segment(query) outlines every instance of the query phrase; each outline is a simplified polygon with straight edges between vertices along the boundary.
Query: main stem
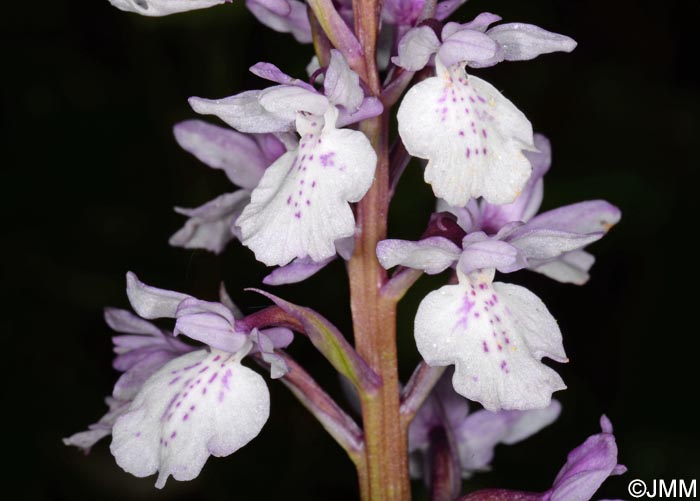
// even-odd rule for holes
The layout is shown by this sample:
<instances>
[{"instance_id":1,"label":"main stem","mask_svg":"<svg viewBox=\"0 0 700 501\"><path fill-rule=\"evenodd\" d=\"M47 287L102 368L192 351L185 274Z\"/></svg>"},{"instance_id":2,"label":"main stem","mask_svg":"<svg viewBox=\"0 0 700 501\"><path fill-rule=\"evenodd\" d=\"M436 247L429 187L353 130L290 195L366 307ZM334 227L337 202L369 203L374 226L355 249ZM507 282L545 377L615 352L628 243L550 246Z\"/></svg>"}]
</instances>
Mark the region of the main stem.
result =
<instances>
[{"instance_id":1,"label":"main stem","mask_svg":"<svg viewBox=\"0 0 700 501\"><path fill-rule=\"evenodd\" d=\"M355 243L355 251L349 263L351 302L356 350L382 379L382 383L378 390L361 396L363 422L366 448L366 477L369 487L363 489L363 499L377 501L410 500L410 485L408 475L407 442L406 428L401 426L396 338L396 299L380 292L387 278L376 257L376 244L386 237L389 181L388 170L388 119L386 115L362 122L361 129L371 141L378 156L378 161L374 183L357 208L357 218L359 230Z\"/></svg>"}]
</instances>

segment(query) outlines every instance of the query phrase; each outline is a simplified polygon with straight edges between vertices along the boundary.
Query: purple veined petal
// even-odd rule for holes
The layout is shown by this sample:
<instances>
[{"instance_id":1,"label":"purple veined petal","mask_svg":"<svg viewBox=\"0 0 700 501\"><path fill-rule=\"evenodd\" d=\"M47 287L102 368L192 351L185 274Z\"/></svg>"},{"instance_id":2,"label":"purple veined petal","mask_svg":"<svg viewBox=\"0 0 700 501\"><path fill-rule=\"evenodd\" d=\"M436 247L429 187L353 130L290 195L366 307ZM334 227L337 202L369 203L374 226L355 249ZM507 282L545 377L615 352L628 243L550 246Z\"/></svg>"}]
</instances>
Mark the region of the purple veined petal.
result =
<instances>
[{"instance_id":1,"label":"purple veined petal","mask_svg":"<svg viewBox=\"0 0 700 501\"><path fill-rule=\"evenodd\" d=\"M620 221L621 213L617 207L603 200L594 200L569 205L545 212L534 217L523 227L523 231L535 229L546 229L583 234L598 232L606 232Z\"/></svg>"},{"instance_id":2,"label":"purple veined petal","mask_svg":"<svg viewBox=\"0 0 700 501\"><path fill-rule=\"evenodd\" d=\"M170 237L169 243L173 246L191 249L204 249L217 254L223 251L226 245L236 236L232 231L233 225L250 200L250 191L246 190L239 191L222 195L195 209L174 208L176 212L188 216L188 220L183 227Z\"/></svg>"},{"instance_id":3,"label":"purple veined petal","mask_svg":"<svg viewBox=\"0 0 700 501\"><path fill-rule=\"evenodd\" d=\"M117 418L127 411L130 401L120 401L108 396L105 401L109 409L107 413L96 423L89 425L88 430L77 433L69 437L63 439L63 443L69 446L73 446L81 449L87 454L95 443L107 436L111 434L113 425Z\"/></svg>"},{"instance_id":4,"label":"purple veined petal","mask_svg":"<svg viewBox=\"0 0 700 501\"><path fill-rule=\"evenodd\" d=\"M468 64L491 59L497 54L498 48L497 44L485 34L475 30L468 29L464 29L454 33L447 38L443 37L444 41L438 52L437 56L446 67L450 67L465 62Z\"/></svg>"},{"instance_id":5,"label":"purple veined petal","mask_svg":"<svg viewBox=\"0 0 700 501\"><path fill-rule=\"evenodd\" d=\"M167 318L175 318L177 308L181 301L192 296L181 293L149 286L140 281L136 275L132 272L128 272L126 276L127 280L127 295L130 303L135 312L141 317L146 319Z\"/></svg>"},{"instance_id":6,"label":"purple veined petal","mask_svg":"<svg viewBox=\"0 0 700 501\"><path fill-rule=\"evenodd\" d=\"M438 236L427 238L416 242L396 239L383 240L377 244L377 257L382 267L388 269L399 265L421 270L429 274L437 274L452 266L459 258L461 249L447 238Z\"/></svg>"},{"instance_id":7,"label":"purple veined petal","mask_svg":"<svg viewBox=\"0 0 700 501\"><path fill-rule=\"evenodd\" d=\"M180 357L168 363L148 379L125 413L115 420L111 451L119 465L126 471L138 477L145 477L159 472L156 487L162 488L170 474L177 480L191 480L197 476L210 455L221 457L231 454L258 435L269 415L269 391L261 376L240 364L240 357L216 350L200 350Z\"/></svg>"},{"instance_id":8,"label":"purple veined petal","mask_svg":"<svg viewBox=\"0 0 700 501\"><path fill-rule=\"evenodd\" d=\"M305 4L297 0L246 0L246 6L250 11L262 24L275 31L283 33L291 33L298 42L303 43L310 43L312 40L311 30Z\"/></svg>"},{"instance_id":9,"label":"purple veined petal","mask_svg":"<svg viewBox=\"0 0 700 501\"><path fill-rule=\"evenodd\" d=\"M363 99L362 103L355 113L350 113L345 109L340 109L337 121L336 126L340 128L356 123L360 121L380 115L383 111L383 106L380 100L375 97L371 96Z\"/></svg>"},{"instance_id":10,"label":"purple veined petal","mask_svg":"<svg viewBox=\"0 0 700 501\"><path fill-rule=\"evenodd\" d=\"M438 20L442 21L452 15L458 8L464 4L468 0L444 0L436 4L435 13L434 17Z\"/></svg>"},{"instance_id":11,"label":"purple veined petal","mask_svg":"<svg viewBox=\"0 0 700 501\"><path fill-rule=\"evenodd\" d=\"M488 411L540 409L550 404L552 393L566 388L559 375L540 361L545 356L559 362L567 361L562 344L561 334L556 322L540 299L523 287L500 283L492 284L493 275L492 271L483 273L476 272L466 276L458 272L459 284L445 286L429 294L421 302L415 318L415 337L418 350L428 364L432 366L456 365L452 381L455 391L467 398L480 402Z\"/></svg>"},{"instance_id":12,"label":"purple veined petal","mask_svg":"<svg viewBox=\"0 0 700 501\"><path fill-rule=\"evenodd\" d=\"M207 165L215 169L223 170L232 183L243 188L252 189L257 185L265 169L271 162L262 150L255 137L243 134L198 120L188 120L178 123L173 129L176 140L181 147ZM271 137L267 135L262 137Z\"/></svg>"},{"instance_id":13,"label":"purple veined petal","mask_svg":"<svg viewBox=\"0 0 700 501\"><path fill-rule=\"evenodd\" d=\"M336 255L335 241L355 234L354 216L348 202L359 202L371 185L376 165L376 154L363 132L336 128L337 109L331 105L324 116L298 116L297 125L301 138L298 148L285 154L267 169L259 185L252 193L251 201L237 221L242 233L243 243L254 251L258 260L270 266L287 264L296 258L308 257L317 262Z\"/></svg>"},{"instance_id":14,"label":"purple veined petal","mask_svg":"<svg viewBox=\"0 0 700 501\"><path fill-rule=\"evenodd\" d=\"M267 285L280 285L297 283L307 279L321 270L336 258L336 256L332 256L321 261L317 262L307 257L303 258L298 258L286 265L277 268L270 273L263 279L263 283Z\"/></svg>"},{"instance_id":15,"label":"purple veined petal","mask_svg":"<svg viewBox=\"0 0 700 501\"><path fill-rule=\"evenodd\" d=\"M234 327L235 322L232 312L221 303L206 302L194 298L190 298L183 301L179 306L176 313L176 323L174 332L175 336L181 333L191 338L204 343L212 347L231 353L236 353L243 347L247 340L247 335L236 331Z\"/></svg>"},{"instance_id":16,"label":"purple veined petal","mask_svg":"<svg viewBox=\"0 0 700 501\"><path fill-rule=\"evenodd\" d=\"M586 501L590 499L609 476L622 474L626 471L626 467L617 464L617 447L610 422L606 416L601 416L601 423L602 432L591 436L582 444L569 453L566 464L559 472L550 490L548 499L552 501Z\"/></svg>"},{"instance_id":17,"label":"purple veined petal","mask_svg":"<svg viewBox=\"0 0 700 501\"><path fill-rule=\"evenodd\" d=\"M113 330L120 333L129 334L141 334L159 338L163 338L164 334L157 326L135 315L129 311L115 308L108 307L104 309L104 319L108 326ZM118 336L121 337L133 337L141 339L143 338L148 339L146 336Z\"/></svg>"},{"instance_id":18,"label":"purple veined petal","mask_svg":"<svg viewBox=\"0 0 700 501\"><path fill-rule=\"evenodd\" d=\"M432 28L428 26L422 26L410 29L401 39L398 46L398 55L392 58L392 62L396 65L410 71L418 71L425 67L429 62L432 56L437 52L441 45L437 36Z\"/></svg>"},{"instance_id":19,"label":"purple veined petal","mask_svg":"<svg viewBox=\"0 0 700 501\"><path fill-rule=\"evenodd\" d=\"M183 12L206 8L225 3L230 3L232 0L109 0L113 6L123 11L134 12L146 16L163 16Z\"/></svg>"},{"instance_id":20,"label":"purple veined petal","mask_svg":"<svg viewBox=\"0 0 700 501\"><path fill-rule=\"evenodd\" d=\"M331 103L342 106L351 114L357 112L363 102L364 96L364 92L359 82L359 75L351 69L340 52L333 48L330 52L330 62L325 74L325 78L323 83L325 95Z\"/></svg>"},{"instance_id":21,"label":"purple veined petal","mask_svg":"<svg viewBox=\"0 0 700 501\"><path fill-rule=\"evenodd\" d=\"M424 172L424 180L432 185L435 195L454 207L464 207L471 198L484 197L489 203L502 204L513 202L526 184L532 169L522 150L534 150L532 127L524 114L487 82L466 74L462 67L445 68L436 57L436 77L428 78L413 86L404 97L397 114L399 133L407 150L411 155L429 160Z\"/></svg>"},{"instance_id":22,"label":"purple veined petal","mask_svg":"<svg viewBox=\"0 0 700 501\"><path fill-rule=\"evenodd\" d=\"M309 84L299 79L294 78L281 71L278 67L273 64L265 62L259 62L249 68L250 72L259 77L282 85L286 85L297 86L315 93L315 89Z\"/></svg>"},{"instance_id":23,"label":"purple veined petal","mask_svg":"<svg viewBox=\"0 0 700 501\"><path fill-rule=\"evenodd\" d=\"M259 101L262 91L258 90L253 90L240 93L236 95L220 99L206 99L198 97L190 97L188 101L193 110L198 113L215 115L233 128L245 133L263 133L286 132L294 129L294 117L282 117L270 112L260 105Z\"/></svg>"},{"instance_id":24,"label":"purple veined petal","mask_svg":"<svg viewBox=\"0 0 700 501\"><path fill-rule=\"evenodd\" d=\"M519 23L506 23L487 30L487 34L502 47L504 58L509 61L530 60L540 55L555 52L572 52L578 43L569 37L547 31L534 25Z\"/></svg>"},{"instance_id":25,"label":"purple veined petal","mask_svg":"<svg viewBox=\"0 0 700 501\"><path fill-rule=\"evenodd\" d=\"M589 271L595 261L595 257L587 252L581 250L577 250L563 254L553 261L550 260L543 263L533 262L529 262L529 268L548 277L563 283L572 283L578 285L583 285L590 279Z\"/></svg>"},{"instance_id":26,"label":"purple veined petal","mask_svg":"<svg viewBox=\"0 0 700 501\"><path fill-rule=\"evenodd\" d=\"M526 260L547 260L556 258L568 252L579 250L592 243L598 240L604 236L603 232L588 233L584 234L545 229L538 229L530 230L525 224L507 238L507 242L520 251Z\"/></svg>"},{"instance_id":27,"label":"purple veined petal","mask_svg":"<svg viewBox=\"0 0 700 501\"><path fill-rule=\"evenodd\" d=\"M259 97L259 103L267 112L290 121L296 120L297 112L302 111L314 115L323 115L330 105L328 99L314 90L313 91L293 85L279 85L262 90Z\"/></svg>"},{"instance_id":28,"label":"purple veined petal","mask_svg":"<svg viewBox=\"0 0 700 501\"><path fill-rule=\"evenodd\" d=\"M471 233L464 237L462 244L463 250L459 259L458 267L463 273L467 274L480 269L494 268L503 273L510 273L527 267L527 262L521 251L509 243L493 239L489 239L484 232L478 232L476 233Z\"/></svg>"},{"instance_id":29,"label":"purple veined petal","mask_svg":"<svg viewBox=\"0 0 700 501\"><path fill-rule=\"evenodd\" d=\"M538 211L542 201L544 189L543 178L551 164L551 148L549 140L541 134L534 134L534 144L537 151L524 151L532 167L532 173L525 187L513 203L504 205L495 205L483 203L481 207L483 228L491 233L495 233L508 223L517 221L528 222Z\"/></svg>"}]
</instances>

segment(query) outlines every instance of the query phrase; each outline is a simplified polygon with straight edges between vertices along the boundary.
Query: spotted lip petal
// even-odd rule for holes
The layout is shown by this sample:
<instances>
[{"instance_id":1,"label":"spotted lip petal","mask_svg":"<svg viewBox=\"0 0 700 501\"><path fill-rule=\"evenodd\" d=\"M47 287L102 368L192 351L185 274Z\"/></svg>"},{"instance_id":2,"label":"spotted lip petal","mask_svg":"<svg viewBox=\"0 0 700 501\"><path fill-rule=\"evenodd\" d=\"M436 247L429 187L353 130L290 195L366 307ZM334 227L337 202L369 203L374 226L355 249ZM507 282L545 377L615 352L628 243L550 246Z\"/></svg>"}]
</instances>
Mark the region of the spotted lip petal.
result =
<instances>
[{"instance_id":1,"label":"spotted lip petal","mask_svg":"<svg viewBox=\"0 0 700 501\"><path fill-rule=\"evenodd\" d=\"M526 184L531 172L531 165L522 150L534 150L532 126L526 117L509 101L487 82L467 74L461 66L444 67L438 58L436 62L437 76L424 80L410 89L403 100L398 111L399 132L409 154L429 160L425 170L425 181L432 185L435 195L454 206L464 207L471 198L482 197L492 204L512 203Z\"/></svg>"},{"instance_id":2,"label":"spotted lip petal","mask_svg":"<svg viewBox=\"0 0 700 501\"><path fill-rule=\"evenodd\" d=\"M550 402L552 392L566 388L558 374L539 361L545 356L561 362L567 361L562 345L561 334L555 320L537 297L522 287L500 283L492 284L493 274L489 273L475 273L465 276L458 272L459 284L446 286L429 294L420 304L415 321L415 334L418 350L429 365L455 365L453 384L456 391L467 398L478 401L488 410L515 409L523 410L546 407Z\"/></svg>"},{"instance_id":3,"label":"spotted lip petal","mask_svg":"<svg viewBox=\"0 0 700 501\"><path fill-rule=\"evenodd\" d=\"M348 202L358 202L370 187L376 163L376 155L365 135L357 131L335 128L336 108L331 106L324 116L300 116L297 127L302 137L298 148L285 154L267 169L259 185L253 192L251 201L237 221L242 233L243 243L254 251L257 259L269 266L286 264L295 258L309 257L318 262L333 256L336 251L334 241L353 235L355 230L354 218Z\"/></svg>"},{"instance_id":4,"label":"spotted lip petal","mask_svg":"<svg viewBox=\"0 0 700 501\"><path fill-rule=\"evenodd\" d=\"M257 436L269 415L269 392L261 376L240 364L240 356L214 350L210 353L203 349L176 359L164 366L147 381L125 414L119 417L114 426L111 450L118 464L126 471L138 477L144 477L159 472L156 487L162 488L170 474L177 480L191 480L197 476L210 455L221 457L231 454Z\"/></svg>"}]
</instances>

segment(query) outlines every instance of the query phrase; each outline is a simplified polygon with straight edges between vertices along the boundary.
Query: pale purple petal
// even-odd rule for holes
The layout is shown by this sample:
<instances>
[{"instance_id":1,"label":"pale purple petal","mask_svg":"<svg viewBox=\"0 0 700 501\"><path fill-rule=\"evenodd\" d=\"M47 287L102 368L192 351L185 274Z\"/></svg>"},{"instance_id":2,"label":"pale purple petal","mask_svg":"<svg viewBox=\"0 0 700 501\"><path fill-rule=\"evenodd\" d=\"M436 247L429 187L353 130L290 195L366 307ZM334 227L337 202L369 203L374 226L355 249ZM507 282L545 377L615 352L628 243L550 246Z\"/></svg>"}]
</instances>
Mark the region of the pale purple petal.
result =
<instances>
[{"instance_id":1,"label":"pale purple petal","mask_svg":"<svg viewBox=\"0 0 700 501\"><path fill-rule=\"evenodd\" d=\"M206 8L224 3L230 3L232 0L108 0L112 5L123 11L134 12L146 16L163 16L183 12Z\"/></svg>"},{"instance_id":2,"label":"pale purple petal","mask_svg":"<svg viewBox=\"0 0 700 501\"><path fill-rule=\"evenodd\" d=\"M251 133L263 133L286 132L294 129L294 117L276 115L262 107L259 101L262 90L251 90L226 98L210 100L198 97L190 97L188 101L194 111L201 114L210 114L218 117L230 126L242 132Z\"/></svg>"},{"instance_id":3,"label":"pale purple petal","mask_svg":"<svg viewBox=\"0 0 700 501\"><path fill-rule=\"evenodd\" d=\"M342 55L338 50L332 49L330 52L330 62L325 74L324 84L323 82L325 96L334 104L343 106L350 114L357 112L363 102L364 92L359 82L359 75L352 70L347 63Z\"/></svg>"},{"instance_id":4,"label":"pale purple petal","mask_svg":"<svg viewBox=\"0 0 700 501\"><path fill-rule=\"evenodd\" d=\"M509 243L494 239L490 239L482 232L471 233L464 238L462 243L463 251L459 259L459 268L463 273L468 274L473 271L481 269L494 268L503 273L510 273L526 267L527 263L525 257L520 250Z\"/></svg>"},{"instance_id":5,"label":"pale purple petal","mask_svg":"<svg viewBox=\"0 0 700 501\"><path fill-rule=\"evenodd\" d=\"M527 260L532 260L536 263L541 260L547 260L556 258L570 251L579 250L603 237L605 232L598 232L582 234L556 230L542 229L531 230L525 225L519 229L512 235L505 239L509 244L518 249Z\"/></svg>"},{"instance_id":6,"label":"pale purple petal","mask_svg":"<svg viewBox=\"0 0 700 501\"><path fill-rule=\"evenodd\" d=\"M289 368L283 357L273 352L275 347L273 341L268 337L266 332L260 331L253 329L250 334L250 338L253 342L254 346L251 353L259 352L262 358L270 367L270 374L272 379L278 379L289 373Z\"/></svg>"},{"instance_id":7,"label":"pale purple petal","mask_svg":"<svg viewBox=\"0 0 700 501\"><path fill-rule=\"evenodd\" d=\"M502 47L504 58L509 61L530 60L540 55L555 52L570 52L576 47L577 43L569 37L547 31L534 25L519 23L506 23L487 30L487 34Z\"/></svg>"},{"instance_id":8,"label":"pale purple petal","mask_svg":"<svg viewBox=\"0 0 700 501\"><path fill-rule=\"evenodd\" d=\"M235 321L231 310L222 304L204 301L193 298L189 298L181 302L177 309L176 315L177 319L174 332L175 336L180 333L218 349L231 353L235 353L240 350L247 340L247 335L235 330L234 325Z\"/></svg>"},{"instance_id":9,"label":"pale purple petal","mask_svg":"<svg viewBox=\"0 0 700 501\"><path fill-rule=\"evenodd\" d=\"M174 128L174 135L179 145L207 165L215 169L223 170L232 183L243 188L252 189L257 185L265 169L276 157L270 160L263 152L254 137L198 120L188 120L178 123Z\"/></svg>"},{"instance_id":10,"label":"pale purple petal","mask_svg":"<svg viewBox=\"0 0 700 501\"><path fill-rule=\"evenodd\" d=\"M549 493L551 501L586 501L590 499L609 476L622 474L626 471L626 467L617 464L617 447L610 422L606 416L601 416L601 423L602 432L590 437L581 445L569 453L566 463L557 476Z\"/></svg>"},{"instance_id":11,"label":"pale purple petal","mask_svg":"<svg viewBox=\"0 0 700 501\"><path fill-rule=\"evenodd\" d=\"M262 90L259 97L259 104L268 112L278 117L291 121L295 121L299 110L314 115L323 115L329 106L329 102L327 98L313 90L294 85L279 85Z\"/></svg>"},{"instance_id":12,"label":"pale purple petal","mask_svg":"<svg viewBox=\"0 0 700 501\"><path fill-rule=\"evenodd\" d=\"M384 20L389 23L407 26L414 25L422 11L426 0L386 0L382 5L383 10L382 12Z\"/></svg>"},{"instance_id":13,"label":"pale purple petal","mask_svg":"<svg viewBox=\"0 0 700 501\"><path fill-rule=\"evenodd\" d=\"M246 0L246 6L250 11L261 23L269 28L282 33L291 33L298 42L303 43L308 43L312 41L311 30L305 4L297 0Z\"/></svg>"},{"instance_id":14,"label":"pale purple petal","mask_svg":"<svg viewBox=\"0 0 700 501\"><path fill-rule=\"evenodd\" d=\"M619 209L606 201L597 200L593 201L587 201L569 205L545 212L534 217L522 228L522 232L533 229L548 229L582 234L600 232L606 232L620 221L621 213Z\"/></svg>"},{"instance_id":15,"label":"pale purple petal","mask_svg":"<svg viewBox=\"0 0 700 501\"><path fill-rule=\"evenodd\" d=\"M297 86L313 92L316 90L309 84L299 79L294 78L281 71L278 67L273 64L265 62L259 62L249 68L250 72L259 77L279 84L286 85Z\"/></svg>"},{"instance_id":16,"label":"pale purple petal","mask_svg":"<svg viewBox=\"0 0 700 501\"><path fill-rule=\"evenodd\" d=\"M437 56L446 67L451 67L458 64L466 62L467 64L492 59L498 53L498 45L487 35L475 30L467 29L456 32L443 41Z\"/></svg>"},{"instance_id":17,"label":"pale purple petal","mask_svg":"<svg viewBox=\"0 0 700 501\"><path fill-rule=\"evenodd\" d=\"M107 307L104 310L104 317L105 321L111 329L117 332L127 334L141 334L156 337L163 338L164 334L157 326L135 315L129 311L121 309ZM149 339L148 337L140 336L118 336L123 338Z\"/></svg>"},{"instance_id":18,"label":"pale purple petal","mask_svg":"<svg viewBox=\"0 0 700 501\"><path fill-rule=\"evenodd\" d=\"M595 257L587 252L579 250L566 253L552 261L550 260L541 264L535 261L529 262L529 268L548 277L563 283L572 283L578 285L582 285L587 282L589 278L589 271L595 261Z\"/></svg>"},{"instance_id":19,"label":"pale purple petal","mask_svg":"<svg viewBox=\"0 0 700 501\"><path fill-rule=\"evenodd\" d=\"M358 109L353 113L348 112L346 109L340 109L336 125L337 127L342 128L360 121L380 115L383 111L383 106L380 100L375 97L371 96L363 99L362 103Z\"/></svg>"},{"instance_id":20,"label":"pale purple petal","mask_svg":"<svg viewBox=\"0 0 700 501\"><path fill-rule=\"evenodd\" d=\"M427 65L433 55L437 52L440 47L440 41L432 28L428 26L422 26L409 30L401 39L398 46L398 55L391 59L394 64L410 71L418 71Z\"/></svg>"},{"instance_id":21,"label":"pale purple petal","mask_svg":"<svg viewBox=\"0 0 700 501\"><path fill-rule=\"evenodd\" d=\"M484 12L476 16L472 21L465 23L461 25L462 29L469 29L484 32L487 30L490 25L499 21L503 18L495 14Z\"/></svg>"},{"instance_id":22,"label":"pale purple petal","mask_svg":"<svg viewBox=\"0 0 700 501\"><path fill-rule=\"evenodd\" d=\"M219 289L219 299L220 303L227 307L231 312L234 318L234 321L243 318L243 314L239 308L235 305L228 292L223 281L221 281Z\"/></svg>"},{"instance_id":23,"label":"pale purple petal","mask_svg":"<svg viewBox=\"0 0 700 501\"><path fill-rule=\"evenodd\" d=\"M383 240L377 244L377 256L381 265L386 269L399 265L422 270L429 274L437 274L450 267L459 257L461 250L457 245L443 237L437 236L427 238L416 242L394 239Z\"/></svg>"},{"instance_id":24,"label":"pale purple petal","mask_svg":"<svg viewBox=\"0 0 700 501\"><path fill-rule=\"evenodd\" d=\"M260 330L267 338L271 340L273 347L279 349L285 348L290 345L294 338L294 333L290 329L278 327L276 328L271 328Z\"/></svg>"},{"instance_id":25,"label":"pale purple petal","mask_svg":"<svg viewBox=\"0 0 700 501\"><path fill-rule=\"evenodd\" d=\"M145 319L168 318L175 318L177 307L183 300L192 296L181 293L149 286L140 281L134 273L128 272L126 276L127 280L127 295L131 305L138 315Z\"/></svg>"},{"instance_id":26,"label":"pale purple petal","mask_svg":"<svg viewBox=\"0 0 700 501\"><path fill-rule=\"evenodd\" d=\"M236 236L233 230L233 226L238 217L250 201L250 191L246 190L239 191L222 195L195 209L175 208L176 212L190 217L183 227L170 237L169 244L176 247L204 249L218 254L223 251L228 242Z\"/></svg>"},{"instance_id":27,"label":"pale purple petal","mask_svg":"<svg viewBox=\"0 0 700 501\"><path fill-rule=\"evenodd\" d=\"M270 285L280 285L296 283L300 282L314 275L337 257L333 256L318 262L314 261L310 257L298 258L288 264L275 269L263 279L263 283Z\"/></svg>"}]
</instances>

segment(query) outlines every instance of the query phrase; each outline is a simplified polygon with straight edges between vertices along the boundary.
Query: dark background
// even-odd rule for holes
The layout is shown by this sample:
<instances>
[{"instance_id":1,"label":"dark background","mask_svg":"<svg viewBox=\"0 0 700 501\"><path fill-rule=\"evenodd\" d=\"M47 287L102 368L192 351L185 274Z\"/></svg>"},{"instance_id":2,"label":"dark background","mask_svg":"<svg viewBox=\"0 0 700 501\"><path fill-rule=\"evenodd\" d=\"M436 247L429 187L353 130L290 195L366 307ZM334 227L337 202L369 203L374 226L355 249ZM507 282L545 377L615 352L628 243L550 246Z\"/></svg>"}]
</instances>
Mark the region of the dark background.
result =
<instances>
[{"instance_id":1,"label":"dark background","mask_svg":"<svg viewBox=\"0 0 700 501\"><path fill-rule=\"evenodd\" d=\"M279 384L271 383L273 414L259 438L227 459L210 459L199 478L186 484L170 480L163 492L153 489L154 478L136 479L122 472L108 453L108 439L98 444L87 458L60 441L100 417L117 373L111 370L110 332L100 318L103 305L126 307L124 273L132 269L147 283L214 299L219 280L224 278L235 300L249 312L267 303L242 288L256 285L265 272L248 251L233 244L221 257L169 247L166 240L184 221L169 208L197 205L231 188L222 173L210 171L177 147L170 132L174 122L195 116L186 103L187 96L219 97L266 85L244 70L261 59L301 77L312 50L259 25L240 2L210 10L154 19L119 12L104 1L15 2L3 8L2 138L3 142L3 306L0 328L5 342L2 449L12 465L5 491L21 499L355 499L355 480L351 462ZM527 442L498 449L493 472L477 476L467 488L490 485L544 491L571 449L597 430L600 413L608 413L615 426L622 461L631 472L609 480L599 497L627 497L626 485L632 478L698 478L698 352L694 226L697 191L698 82L691 75L698 61L693 45L699 11L697 2L471 0L455 19L465 21L483 9L573 36L580 44L572 55L553 55L476 72L504 91L553 142L554 166L547 178L545 209L585 199L606 198L623 209L622 223L592 249L599 260L586 287L562 285L525 272L507 279L530 286L559 320L571 363L558 369L570 388L557 396L565 405L560 421ZM277 289L284 298L315 307L348 332L347 283L340 263L302 284ZM418 165L412 165L403 179L391 223L392 236L417 237L432 205L430 188L422 183ZM423 279L402 305L400 339L404 380L417 360L411 329L412 314L423 295L439 285L440 278ZM337 379L303 339L291 351L338 396Z\"/></svg>"}]
</instances>

